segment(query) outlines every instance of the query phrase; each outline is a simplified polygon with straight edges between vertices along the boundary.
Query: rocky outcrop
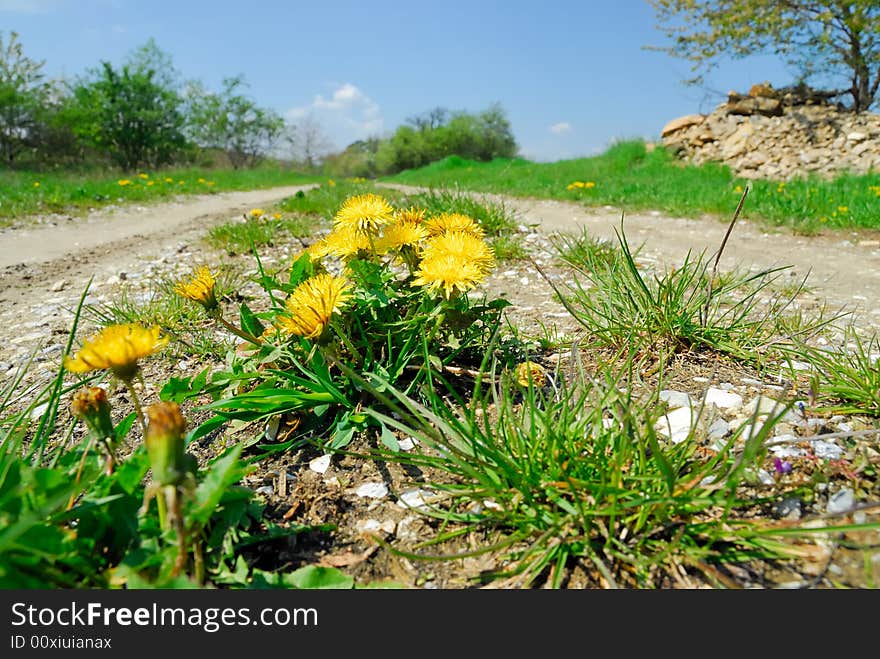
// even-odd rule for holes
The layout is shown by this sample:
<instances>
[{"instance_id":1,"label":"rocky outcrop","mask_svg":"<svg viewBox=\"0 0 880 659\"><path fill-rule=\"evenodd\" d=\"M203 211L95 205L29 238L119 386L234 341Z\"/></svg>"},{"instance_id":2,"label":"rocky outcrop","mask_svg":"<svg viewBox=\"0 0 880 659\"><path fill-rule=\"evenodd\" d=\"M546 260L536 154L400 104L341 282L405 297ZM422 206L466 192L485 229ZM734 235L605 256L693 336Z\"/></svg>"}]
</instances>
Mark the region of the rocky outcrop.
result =
<instances>
[{"instance_id":1,"label":"rocky outcrop","mask_svg":"<svg viewBox=\"0 0 880 659\"><path fill-rule=\"evenodd\" d=\"M686 161L698 164L714 161L728 165L739 177L784 180L815 174L827 178L846 172L861 174L880 171L880 114L854 113L830 102L831 95L801 85L777 90L767 83L752 86L747 95L730 92L727 101L708 114L689 115L671 120L661 131L662 144Z\"/></svg>"}]
</instances>

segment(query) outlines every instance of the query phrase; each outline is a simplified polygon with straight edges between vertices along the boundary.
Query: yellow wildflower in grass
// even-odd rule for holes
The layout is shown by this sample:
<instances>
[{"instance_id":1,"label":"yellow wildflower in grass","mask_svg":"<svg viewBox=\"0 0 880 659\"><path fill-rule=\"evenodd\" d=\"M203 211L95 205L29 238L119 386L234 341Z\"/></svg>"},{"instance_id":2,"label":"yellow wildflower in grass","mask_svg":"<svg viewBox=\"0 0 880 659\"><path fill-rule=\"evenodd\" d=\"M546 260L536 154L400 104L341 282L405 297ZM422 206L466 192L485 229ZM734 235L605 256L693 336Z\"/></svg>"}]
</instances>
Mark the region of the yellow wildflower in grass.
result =
<instances>
[{"instance_id":1,"label":"yellow wildflower in grass","mask_svg":"<svg viewBox=\"0 0 880 659\"><path fill-rule=\"evenodd\" d=\"M280 213L274 213L272 217L276 220L281 220L282 218L282 214Z\"/></svg>"},{"instance_id":2,"label":"yellow wildflower in grass","mask_svg":"<svg viewBox=\"0 0 880 659\"><path fill-rule=\"evenodd\" d=\"M335 187L336 184L334 180L332 179L328 179L328 186L331 187Z\"/></svg>"},{"instance_id":3,"label":"yellow wildflower in grass","mask_svg":"<svg viewBox=\"0 0 880 659\"><path fill-rule=\"evenodd\" d=\"M348 283L344 277L322 273L305 280L296 287L285 302L285 313L280 315L277 322L280 329L291 334L308 338L316 338L320 336L329 322L334 312L338 313L349 298Z\"/></svg>"},{"instance_id":4,"label":"yellow wildflower in grass","mask_svg":"<svg viewBox=\"0 0 880 659\"><path fill-rule=\"evenodd\" d=\"M876 196L880 196L880 185L876 185L878 186L869 186L869 191L874 193Z\"/></svg>"},{"instance_id":5,"label":"yellow wildflower in grass","mask_svg":"<svg viewBox=\"0 0 880 659\"><path fill-rule=\"evenodd\" d=\"M473 288L485 278L486 272L479 264L466 256L452 253L434 252L423 257L411 285L423 287L433 294L442 288L444 296L448 299L452 297L457 293L463 293Z\"/></svg>"},{"instance_id":6,"label":"yellow wildflower in grass","mask_svg":"<svg viewBox=\"0 0 880 659\"><path fill-rule=\"evenodd\" d=\"M546 374L545 370L540 364L530 361L526 361L517 365L515 372L517 383L524 387L528 387L530 382L537 388L543 387L546 383Z\"/></svg>"},{"instance_id":7,"label":"yellow wildflower in grass","mask_svg":"<svg viewBox=\"0 0 880 659\"><path fill-rule=\"evenodd\" d=\"M39 181L35 181L33 184L33 187L36 188L40 187L40 183Z\"/></svg>"},{"instance_id":8,"label":"yellow wildflower in grass","mask_svg":"<svg viewBox=\"0 0 880 659\"><path fill-rule=\"evenodd\" d=\"M201 184L205 184L207 180L202 177L197 178L197 182Z\"/></svg>"},{"instance_id":9,"label":"yellow wildflower in grass","mask_svg":"<svg viewBox=\"0 0 880 659\"><path fill-rule=\"evenodd\" d=\"M595 187L596 183L593 181L587 181L583 183L583 187L586 189L590 189Z\"/></svg>"},{"instance_id":10,"label":"yellow wildflower in grass","mask_svg":"<svg viewBox=\"0 0 880 659\"><path fill-rule=\"evenodd\" d=\"M178 183L178 185L185 185L185 181L183 180L179 180Z\"/></svg>"},{"instance_id":11,"label":"yellow wildflower in grass","mask_svg":"<svg viewBox=\"0 0 880 659\"><path fill-rule=\"evenodd\" d=\"M355 229L344 227L338 227L315 245L312 253L319 258L328 255L332 255L344 259L350 258L362 251L371 251L372 247L369 237L365 234Z\"/></svg>"},{"instance_id":12,"label":"yellow wildflower in grass","mask_svg":"<svg viewBox=\"0 0 880 659\"><path fill-rule=\"evenodd\" d=\"M132 184L132 181L128 179L121 179L116 182L120 186L127 186Z\"/></svg>"},{"instance_id":13,"label":"yellow wildflower in grass","mask_svg":"<svg viewBox=\"0 0 880 659\"><path fill-rule=\"evenodd\" d=\"M264 213L263 209L259 208L254 208L249 211L248 215L253 218L258 218L263 217Z\"/></svg>"},{"instance_id":14,"label":"yellow wildflower in grass","mask_svg":"<svg viewBox=\"0 0 880 659\"><path fill-rule=\"evenodd\" d=\"M336 229L348 229L367 234L374 234L378 232L379 228L389 223L393 220L394 209L384 197L371 193L353 196L347 199L336 214L334 220Z\"/></svg>"},{"instance_id":15,"label":"yellow wildflower in grass","mask_svg":"<svg viewBox=\"0 0 880 659\"><path fill-rule=\"evenodd\" d=\"M148 329L135 323L109 326L86 341L74 357L66 356L64 360L65 369L75 373L85 373L95 370L109 369L120 379L126 382L131 381L138 369L138 360L154 353L168 342L168 336L160 336L162 330L157 326Z\"/></svg>"},{"instance_id":16,"label":"yellow wildflower in grass","mask_svg":"<svg viewBox=\"0 0 880 659\"><path fill-rule=\"evenodd\" d=\"M734 189L735 192L738 193L742 193L743 189L741 185L736 185Z\"/></svg>"},{"instance_id":17,"label":"yellow wildflower in grass","mask_svg":"<svg viewBox=\"0 0 880 659\"><path fill-rule=\"evenodd\" d=\"M150 187L154 186L155 182L153 180L149 180L146 184L149 188Z\"/></svg>"},{"instance_id":18,"label":"yellow wildflower in grass","mask_svg":"<svg viewBox=\"0 0 880 659\"><path fill-rule=\"evenodd\" d=\"M208 181L207 180L206 185L210 187L215 185L215 182L213 181Z\"/></svg>"},{"instance_id":19,"label":"yellow wildflower in grass","mask_svg":"<svg viewBox=\"0 0 880 659\"><path fill-rule=\"evenodd\" d=\"M842 205L837 207L837 211L842 214L847 214L849 211L848 206Z\"/></svg>"},{"instance_id":20,"label":"yellow wildflower in grass","mask_svg":"<svg viewBox=\"0 0 880 659\"><path fill-rule=\"evenodd\" d=\"M172 183L174 182L172 178L166 177L164 179L165 184L166 183Z\"/></svg>"},{"instance_id":21,"label":"yellow wildflower in grass","mask_svg":"<svg viewBox=\"0 0 880 659\"><path fill-rule=\"evenodd\" d=\"M430 235L437 235L449 232L465 232L475 236L481 237L485 234L482 228L472 217L459 213L442 213L426 220L425 225Z\"/></svg>"},{"instance_id":22,"label":"yellow wildflower in grass","mask_svg":"<svg viewBox=\"0 0 880 659\"><path fill-rule=\"evenodd\" d=\"M144 180L145 180L149 179L149 175L145 173L139 173L138 176L140 178Z\"/></svg>"},{"instance_id":23,"label":"yellow wildflower in grass","mask_svg":"<svg viewBox=\"0 0 880 659\"><path fill-rule=\"evenodd\" d=\"M390 250L408 246L416 245L423 240L428 237L428 231L426 227L420 224L406 221L398 221L385 227L382 234L375 242L375 249L377 253L383 254Z\"/></svg>"},{"instance_id":24,"label":"yellow wildflower in grass","mask_svg":"<svg viewBox=\"0 0 880 659\"><path fill-rule=\"evenodd\" d=\"M183 297L199 303L210 314L216 311L219 307L215 294L215 277L207 266L201 265L196 268L193 275L189 278L178 281L174 287L174 292Z\"/></svg>"},{"instance_id":25,"label":"yellow wildflower in grass","mask_svg":"<svg viewBox=\"0 0 880 659\"><path fill-rule=\"evenodd\" d=\"M428 238L422 252L423 259L436 255L451 255L465 259L475 264L484 275L495 267L495 257L492 249L483 238L464 231L452 231Z\"/></svg>"}]
</instances>

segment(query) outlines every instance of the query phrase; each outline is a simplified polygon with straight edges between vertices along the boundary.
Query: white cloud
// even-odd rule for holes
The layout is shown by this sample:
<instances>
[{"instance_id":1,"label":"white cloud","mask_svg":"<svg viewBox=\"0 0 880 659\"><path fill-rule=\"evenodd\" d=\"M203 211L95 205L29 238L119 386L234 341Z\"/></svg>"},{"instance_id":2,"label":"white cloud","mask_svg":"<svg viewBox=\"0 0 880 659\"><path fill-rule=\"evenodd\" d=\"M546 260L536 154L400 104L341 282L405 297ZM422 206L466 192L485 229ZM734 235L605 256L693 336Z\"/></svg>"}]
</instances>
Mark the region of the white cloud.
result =
<instances>
[{"instance_id":1,"label":"white cloud","mask_svg":"<svg viewBox=\"0 0 880 659\"><path fill-rule=\"evenodd\" d=\"M313 117L326 129L331 139L343 147L354 141L376 135L384 129L384 119L379 105L355 85L347 82L337 86L328 97L322 94L317 94L309 105L291 108L285 114L293 123L307 116Z\"/></svg>"},{"instance_id":2,"label":"white cloud","mask_svg":"<svg viewBox=\"0 0 880 659\"><path fill-rule=\"evenodd\" d=\"M556 135L564 135L569 133L572 131L572 127L570 123L566 122L559 122L549 126L548 130L552 133Z\"/></svg>"}]
</instances>

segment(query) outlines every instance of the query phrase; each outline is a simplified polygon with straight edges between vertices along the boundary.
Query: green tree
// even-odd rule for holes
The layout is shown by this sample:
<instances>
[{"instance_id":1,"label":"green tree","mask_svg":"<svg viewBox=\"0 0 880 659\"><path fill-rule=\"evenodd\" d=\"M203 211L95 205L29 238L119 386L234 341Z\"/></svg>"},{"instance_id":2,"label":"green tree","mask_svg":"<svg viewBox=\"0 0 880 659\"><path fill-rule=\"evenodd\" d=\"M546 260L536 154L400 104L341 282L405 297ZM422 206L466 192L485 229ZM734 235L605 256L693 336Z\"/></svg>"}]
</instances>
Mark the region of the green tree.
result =
<instances>
[{"instance_id":1,"label":"green tree","mask_svg":"<svg viewBox=\"0 0 880 659\"><path fill-rule=\"evenodd\" d=\"M0 157L7 165L11 165L22 152L35 145L41 122L45 120L45 111L50 101L52 88L42 73L44 61L36 61L25 56L17 33L13 31L5 41L0 31Z\"/></svg>"},{"instance_id":2,"label":"green tree","mask_svg":"<svg viewBox=\"0 0 880 659\"><path fill-rule=\"evenodd\" d=\"M73 86L73 103L65 110L75 133L90 146L105 153L119 166L128 171L143 167L158 167L175 161L187 146L184 130L183 98L172 86L172 80L166 68L171 61L149 42L118 69L106 60L85 79Z\"/></svg>"},{"instance_id":3,"label":"green tree","mask_svg":"<svg viewBox=\"0 0 880 659\"><path fill-rule=\"evenodd\" d=\"M876 103L880 81L880 1L870 0L649 0L656 12L660 27L671 40L671 46L657 48L690 61L694 72L699 74L691 82L700 82L703 74L715 66L720 57L743 57L755 54L775 53L800 70L803 81L819 76L828 80L845 79L849 86L835 91L835 95L850 94L855 112L867 110Z\"/></svg>"},{"instance_id":4,"label":"green tree","mask_svg":"<svg viewBox=\"0 0 880 659\"><path fill-rule=\"evenodd\" d=\"M222 82L222 90L218 93L207 92L200 84L192 84L188 92L190 133L196 143L205 148L217 148L225 152L234 168L255 166L272 148L285 129L284 120L272 110L259 107L256 103L241 92L246 83L243 76L225 78Z\"/></svg>"}]
</instances>

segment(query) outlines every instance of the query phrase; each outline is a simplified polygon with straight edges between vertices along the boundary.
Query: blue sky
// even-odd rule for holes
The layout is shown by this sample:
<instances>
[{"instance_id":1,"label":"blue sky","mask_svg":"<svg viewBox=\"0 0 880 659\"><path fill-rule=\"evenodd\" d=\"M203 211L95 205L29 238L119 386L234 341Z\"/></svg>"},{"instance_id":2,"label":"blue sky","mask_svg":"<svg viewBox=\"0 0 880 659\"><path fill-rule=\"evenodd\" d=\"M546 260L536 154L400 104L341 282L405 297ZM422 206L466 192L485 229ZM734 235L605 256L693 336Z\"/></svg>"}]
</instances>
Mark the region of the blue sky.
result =
<instances>
[{"instance_id":1,"label":"blue sky","mask_svg":"<svg viewBox=\"0 0 880 659\"><path fill-rule=\"evenodd\" d=\"M388 134L409 117L437 106L477 112L497 102L506 110L523 156L538 160L553 160L590 155L604 150L613 140L638 137L656 139L667 120L686 114L711 111L730 89L746 92L752 83L768 80L777 86L792 83L795 74L770 57L724 62L701 89L681 83L692 74L686 62L643 47L665 43L647 0L544 0L348 1L212 0L0 0L0 32L17 31L27 56L46 61L44 71L51 77L80 75L103 60L121 63L128 53L151 38L170 55L183 78L200 80L210 89L217 90L223 77L243 74L249 96L293 120L308 115L318 122L337 149L363 137Z\"/></svg>"}]
</instances>

